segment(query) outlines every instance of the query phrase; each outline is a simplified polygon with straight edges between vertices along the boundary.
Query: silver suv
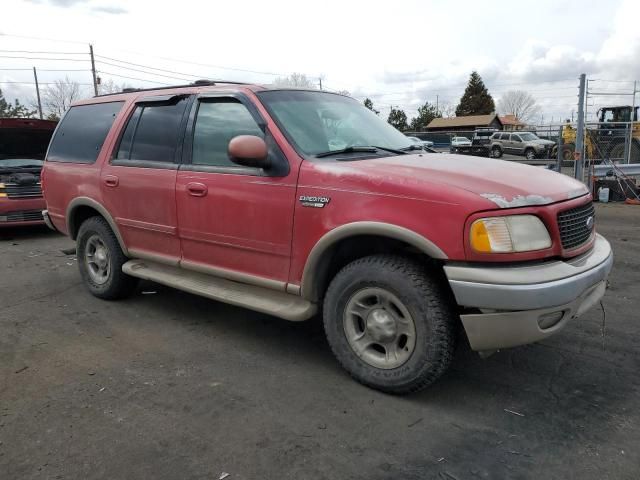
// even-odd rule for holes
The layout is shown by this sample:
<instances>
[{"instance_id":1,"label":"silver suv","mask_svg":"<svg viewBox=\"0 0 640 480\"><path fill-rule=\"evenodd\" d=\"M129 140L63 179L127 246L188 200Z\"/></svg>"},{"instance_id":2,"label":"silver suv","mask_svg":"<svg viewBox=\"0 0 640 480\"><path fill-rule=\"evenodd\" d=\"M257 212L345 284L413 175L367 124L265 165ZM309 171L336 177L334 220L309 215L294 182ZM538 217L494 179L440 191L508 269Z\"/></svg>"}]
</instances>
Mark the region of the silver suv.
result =
<instances>
[{"instance_id":1,"label":"silver suv","mask_svg":"<svg viewBox=\"0 0 640 480\"><path fill-rule=\"evenodd\" d=\"M556 144L552 141L541 139L531 132L516 132L512 133L496 132L491 136L490 147L491 156L495 158L500 158L505 153L525 156L528 160L532 160L536 158L548 158L552 146Z\"/></svg>"}]
</instances>

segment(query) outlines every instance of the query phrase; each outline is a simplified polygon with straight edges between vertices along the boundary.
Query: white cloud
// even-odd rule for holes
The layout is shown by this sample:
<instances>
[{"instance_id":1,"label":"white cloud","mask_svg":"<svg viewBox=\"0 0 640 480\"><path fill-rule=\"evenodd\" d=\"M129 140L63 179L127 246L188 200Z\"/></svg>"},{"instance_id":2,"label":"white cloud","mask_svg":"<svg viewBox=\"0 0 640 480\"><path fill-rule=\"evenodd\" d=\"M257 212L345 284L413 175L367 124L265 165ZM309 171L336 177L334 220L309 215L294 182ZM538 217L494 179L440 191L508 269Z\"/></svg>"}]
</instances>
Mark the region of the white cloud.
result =
<instances>
[{"instance_id":1,"label":"white cloud","mask_svg":"<svg viewBox=\"0 0 640 480\"><path fill-rule=\"evenodd\" d=\"M160 9L155 0L130 0L126 3L106 0L27 0L10 2L3 10L8 19L29 20L30 30L43 37L77 41L81 44L60 43L1 37L5 49L24 50L85 51L91 41L98 55L196 76L270 83L275 76L221 68L225 67L284 75L299 71L315 79L322 75L325 87L338 90L347 89L355 95L370 95L383 112L395 104L412 111L425 101L457 103L472 69L478 71L496 99L511 88L530 90L545 108L545 118L566 116L575 108L577 77L582 72L605 79L629 79L640 78L640 31L636 25L640 14L640 2L632 0L613 0L585 6L580 0L539 0L535 3L512 3L478 9L474 0L460 0L453 9L449 3L414 0L395 2L373 0L366 3L325 0L321 7L308 0L247 0L243 3L184 0L179 5L184 14L178 20L175 8ZM111 74L178 84L178 80L108 65L109 59L95 58L102 78L148 87L154 84L116 77ZM86 71L67 73L82 83L91 83L87 63L3 58L3 67L82 68ZM42 72L42 81L52 81L66 73ZM31 81L30 73L11 73L13 79ZM4 91L22 95L14 86L0 84ZM124 67L152 72L145 68L120 63ZM169 58L198 63L181 63ZM67 30L60 25L74 25Z\"/></svg>"}]
</instances>

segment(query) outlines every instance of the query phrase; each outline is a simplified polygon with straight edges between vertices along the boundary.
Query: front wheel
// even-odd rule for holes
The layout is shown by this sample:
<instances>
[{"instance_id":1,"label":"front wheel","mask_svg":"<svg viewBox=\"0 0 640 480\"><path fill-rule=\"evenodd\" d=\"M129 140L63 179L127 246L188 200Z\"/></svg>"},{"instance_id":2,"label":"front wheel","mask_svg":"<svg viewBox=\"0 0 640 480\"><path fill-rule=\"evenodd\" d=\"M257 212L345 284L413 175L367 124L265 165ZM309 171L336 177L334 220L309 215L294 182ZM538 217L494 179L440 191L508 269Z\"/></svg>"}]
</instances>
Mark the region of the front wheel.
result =
<instances>
[{"instance_id":1,"label":"front wheel","mask_svg":"<svg viewBox=\"0 0 640 480\"><path fill-rule=\"evenodd\" d=\"M528 160L533 160L536 158L536 154L534 150L532 149L527 149L525 152L525 158Z\"/></svg>"},{"instance_id":2,"label":"front wheel","mask_svg":"<svg viewBox=\"0 0 640 480\"><path fill-rule=\"evenodd\" d=\"M441 282L427 272L424 266L408 258L392 255L376 255L357 260L343 268L331 282L324 301L324 325L327 338L335 357L355 379L368 386L390 393L402 394L417 391L435 382L449 368L454 349L456 318L453 301Z\"/></svg>"},{"instance_id":3,"label":"front wheel","mask_svg":"<svg viewBox=\"0 0 640 480\"><path fill-rule=\"evenodd\" d=\"M491 154L493 158L501 158L503 154L501 147L495 146L491 149Z\"/></svg>"}]
</instances>

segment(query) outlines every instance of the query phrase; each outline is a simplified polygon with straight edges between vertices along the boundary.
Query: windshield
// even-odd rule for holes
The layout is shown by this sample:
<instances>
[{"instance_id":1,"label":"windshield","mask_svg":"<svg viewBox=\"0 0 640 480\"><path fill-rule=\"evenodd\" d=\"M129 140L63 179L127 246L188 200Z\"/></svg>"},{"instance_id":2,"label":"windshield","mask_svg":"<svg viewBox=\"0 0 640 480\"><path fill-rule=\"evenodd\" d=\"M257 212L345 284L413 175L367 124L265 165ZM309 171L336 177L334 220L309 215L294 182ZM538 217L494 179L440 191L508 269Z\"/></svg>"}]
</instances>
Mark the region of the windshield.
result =
<instances>
[{"instance_id":1,"label":"windshield","mask_svg":"<svg viewBox=\"0 0 640 480\"><path fill-rule=\"evenodd\" d=\"M411 140L354 99L340 95L322 92L285 90L260 91L258 95L278 125L300 153L307 156L311 156L325 152L343 149L352 146L378 146L383 148L398 149L406 148L414 144Z\"/></svg>"},{"instance_id":2,"label":"windshield","mask_svg":"<svg viewBox=\"0 0 640 480\"><path fill-rule=\"evenodd\" d=\"M538 140L539 138L535 135L531 133L521 133L519 135L523 141L527 141Z\"/></svg>"}]
</instances>

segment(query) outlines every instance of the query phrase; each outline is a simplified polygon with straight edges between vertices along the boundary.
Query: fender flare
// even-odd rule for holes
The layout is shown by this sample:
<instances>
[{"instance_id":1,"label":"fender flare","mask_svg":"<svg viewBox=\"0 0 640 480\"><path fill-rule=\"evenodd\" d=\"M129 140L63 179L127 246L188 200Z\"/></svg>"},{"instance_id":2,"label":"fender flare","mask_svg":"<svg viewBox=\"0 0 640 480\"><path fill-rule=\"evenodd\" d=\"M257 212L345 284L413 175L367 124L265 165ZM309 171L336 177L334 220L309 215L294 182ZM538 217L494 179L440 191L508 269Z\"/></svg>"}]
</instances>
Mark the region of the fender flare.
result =
<instances>
[{"instance_id":1,"label":"fender flare","mask_svg":"<svg viewBox=\"0 0 640 480\"><path fill-rule=\"evenodd\" d=\"M124 242L116 223L114 219L104 206L98 202L88 197L75 197L69 204L66 211L66 219L68 232L70 237L75 241L77 234L72 233L77 231L76 226L73 221L73 215L76 209L83 206L91 207L95 210L106 220L113 232L125 256L129 256L128 250Z\"/></svg>"},{"instance_id":2,"label":"fender flare","mask_svg":"<svg viewBox=\"0 0 640 480\"><path fill-rule=\"evenodd\" d=\"M362 235L373 235L402 241L414 247L431 258L444 260L449 257L433 242L409 229L388 223L369 221L360 221L343 225L329 231L317 241L308 256L303 270L301 290L301 294L304 298L313 300L317 285L317 272L323 255L340 241L350 237Z\"/></svg>"}]
</instances>

